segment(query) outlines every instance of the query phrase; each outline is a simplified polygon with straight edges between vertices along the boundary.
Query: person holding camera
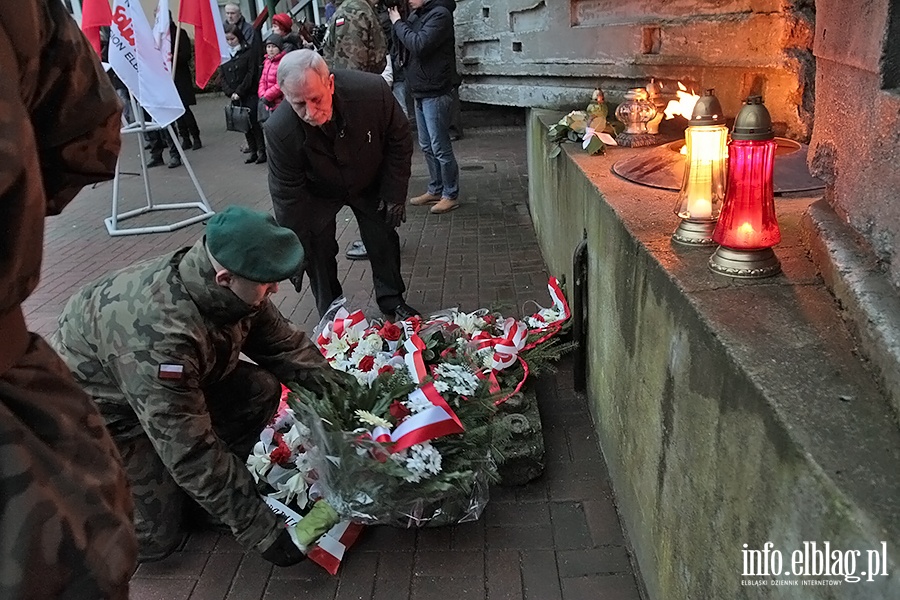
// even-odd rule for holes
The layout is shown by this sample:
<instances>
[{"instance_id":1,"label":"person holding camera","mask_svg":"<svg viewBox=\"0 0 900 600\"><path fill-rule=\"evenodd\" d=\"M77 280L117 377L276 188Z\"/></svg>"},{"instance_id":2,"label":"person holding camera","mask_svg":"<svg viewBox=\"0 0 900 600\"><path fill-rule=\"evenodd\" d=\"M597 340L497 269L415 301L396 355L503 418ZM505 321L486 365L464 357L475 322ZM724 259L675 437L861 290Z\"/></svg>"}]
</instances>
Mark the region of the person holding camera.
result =
<instances>
[{"instance_id":1,"label":"person holding camera","mask_svg":"<svg viewBox=\"0 0 900 600\"><path fill-rule=\"evenodd\" d=\"M428 189L424 194L411 198L410 203L417 206L432 204L431 213L440 214L458 209L459 181L459 168L455 158L450 137L450 128L453 81L455 70L455 37L452 13L447 4L454 0L408 0L412 12L405 20L395 6L388 9L395 36L408 52L406 75L407 86L414 100L419 145L424 154L429 173Z\"/></svg>"}]
</instances>

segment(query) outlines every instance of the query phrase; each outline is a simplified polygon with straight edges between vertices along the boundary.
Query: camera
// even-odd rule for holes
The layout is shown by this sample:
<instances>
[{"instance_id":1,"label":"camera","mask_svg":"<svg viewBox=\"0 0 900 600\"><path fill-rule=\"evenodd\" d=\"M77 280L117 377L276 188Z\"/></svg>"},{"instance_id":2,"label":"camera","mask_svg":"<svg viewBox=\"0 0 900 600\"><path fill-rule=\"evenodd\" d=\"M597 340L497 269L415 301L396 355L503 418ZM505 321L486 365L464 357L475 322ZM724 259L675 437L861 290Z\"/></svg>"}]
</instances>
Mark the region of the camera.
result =
<instances>
[{"instance_id":1,"label":"camera","mask_svg":"<svg viewBox=\"0 0 900 600\"><path fill-rule=\"evenodd\" d=\"M385 8L399 8L406 3L406 0L382 0L382 3Z\"/></svg>"}]
</instances>

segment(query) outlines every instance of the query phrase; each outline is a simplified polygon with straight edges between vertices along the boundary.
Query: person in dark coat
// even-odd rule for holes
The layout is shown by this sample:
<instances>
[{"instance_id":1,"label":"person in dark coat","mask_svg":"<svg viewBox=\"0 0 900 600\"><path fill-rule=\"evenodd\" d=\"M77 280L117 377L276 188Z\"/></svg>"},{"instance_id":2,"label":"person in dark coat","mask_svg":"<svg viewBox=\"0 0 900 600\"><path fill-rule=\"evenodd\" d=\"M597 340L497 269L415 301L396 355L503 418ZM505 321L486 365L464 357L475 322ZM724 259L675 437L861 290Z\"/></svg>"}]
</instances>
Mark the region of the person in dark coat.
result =
<instances>
[{"instance_id":1,"label":"person in dark coat","mask_svg":"<svg viewBox=\"0 0 900 600\"><path fill-rule=\"evenodd\" d=\"M184 106L185 112L176 122L176 128L182 140L182 148L187 149L200 149L202 145L199 129L196 119L190 107L196 104L196 98L190 66L192 53L192 44L187 34L182 29L180 38L177 37L178 27L171 20L170 14L170 32L174 64L174 82L179 96ZM175 54L176 39L178 39L178 47L177 58Z\"/></svg>"},{"instance_id":2,"label":"person in dark coat","mask_svg":"<svg viewBox=\"0 0 900 600\"><path fill-rule=\"evenodd\" d=\"M410 203L417 206L432 204L431 213L443 214L459 207L459 170L450 139L450 128L452 105L452 92L456 70L455 59L455 37L452 13L446 6L446 0L408 0L412 11L407 19L403 19L395 6L388 9L396 37L408 51L409 57L406 73L407 85L414 99L418 138L429 172L429 183L425 193L410 199Z\"/></svg>"},{"instance_id":3,"label":"person in dark coat","mask_svg":"<svg viewBox=\"0 0 900 600\"><path fill-rule=\"evenodd\" d=\"M227 22L224 27L226 41L232 50L231 59L220 67L222 90L233 102L250 110L250 130L245 135L250 155L244 162L248 164L255 162L260 151L265 155L265 143L261 126L257 118L257 107L258 103L257 88L259 65L254 51L250 44L243 36L243 30L238 26Z\"/></svg>"},{"instance_id":4,"label":"person in dark coat","mask_svg":"<svg viewBox=\"0 0 900 600\"><path fill-rule=\"evenodd\" d=\"M303 49L285 55L278 69L278 81L285 98L265 124L268 151L269 188L277 221L296 232L306 251L305 271L309 276L319 315L324 315L333 301L343 294L337 271L336 214L346 204L353 211L370 258L377 304L384 313L402 319L419 313L404 301L405 288L400 271L400 244L396 229L405 219L405 203L411 169L412 143L409 124L383 78L376 74L345 70L330 72L323 58L313 50ZM302 273L291 280L297 288L300 284Z\"/></svg>"},{"instance_id":5,"label":"person in dark coat","mask_svg":"<svg viewBox=\"0 0 900 600\"><path fill-rule=\"evenodd\" d=\"M396 38L385 3L381 0L375 8L387 42L391 62L392 76L392 91L405 115L409 118L409 99L405 73L408 60L408 52L401 42ZM408 6L407 2L401 2L397 7L403 20L408 16Z\"/></svg>"}]
</instances>

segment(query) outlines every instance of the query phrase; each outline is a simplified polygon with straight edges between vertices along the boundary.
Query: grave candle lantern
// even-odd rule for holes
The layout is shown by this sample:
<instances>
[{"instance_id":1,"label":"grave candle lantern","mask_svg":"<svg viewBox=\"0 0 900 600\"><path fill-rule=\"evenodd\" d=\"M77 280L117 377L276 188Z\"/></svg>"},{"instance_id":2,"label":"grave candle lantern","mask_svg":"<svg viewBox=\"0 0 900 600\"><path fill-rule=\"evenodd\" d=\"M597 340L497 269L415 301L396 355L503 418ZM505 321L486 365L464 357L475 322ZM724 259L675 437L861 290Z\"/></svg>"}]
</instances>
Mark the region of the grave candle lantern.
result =
<instances>
[{"instance_id":1,"label":"grave candle lantern","mask_svg":"<svg viewBox=\"0 0 900 600\"><path fill-rule=\"evenodd\" d=\"M736 118L731 141L728 146L728 170L725 201L712 237L719 247L709 260L709 268L716 273L739 278L759 278L771 276L780 272L781 266L771 247L780 242L781 236L775 213L773 187L773 170L776 145L770 116L760 96L750 96Z\"/></svg>"}]
</instances>

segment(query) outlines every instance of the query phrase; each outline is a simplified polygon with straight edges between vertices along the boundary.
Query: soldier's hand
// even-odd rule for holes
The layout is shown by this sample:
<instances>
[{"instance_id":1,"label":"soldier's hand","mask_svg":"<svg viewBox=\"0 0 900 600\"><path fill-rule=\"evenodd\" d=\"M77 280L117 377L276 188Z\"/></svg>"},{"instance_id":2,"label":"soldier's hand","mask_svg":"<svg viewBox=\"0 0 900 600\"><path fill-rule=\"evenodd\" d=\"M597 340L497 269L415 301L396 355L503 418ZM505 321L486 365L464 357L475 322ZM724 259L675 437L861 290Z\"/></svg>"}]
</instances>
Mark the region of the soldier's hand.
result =
<instances>
[{"instance_id":1,"label":"soldier's hand","mask_svg":"<svg viewBox=\"0 0 900 600\"><path fill-rule=\"evenodd\" d=\"M280 567L287 567L301 562L305 557L304 553L300 549L293 541L287 528L284 528L270 547L260 554L266 560Z\"/></svg>"},{"instance_id":2,"label":"soldier's hand","mask_svg":"<svg viewBox=\"0 0 900 600\"><path fill-rule=\"evenodd\" d=\"M386 203L384 219L387 224L396 229L402 223L406 222L406 208L405 203Z\"/></svg>"}]
</instances>

